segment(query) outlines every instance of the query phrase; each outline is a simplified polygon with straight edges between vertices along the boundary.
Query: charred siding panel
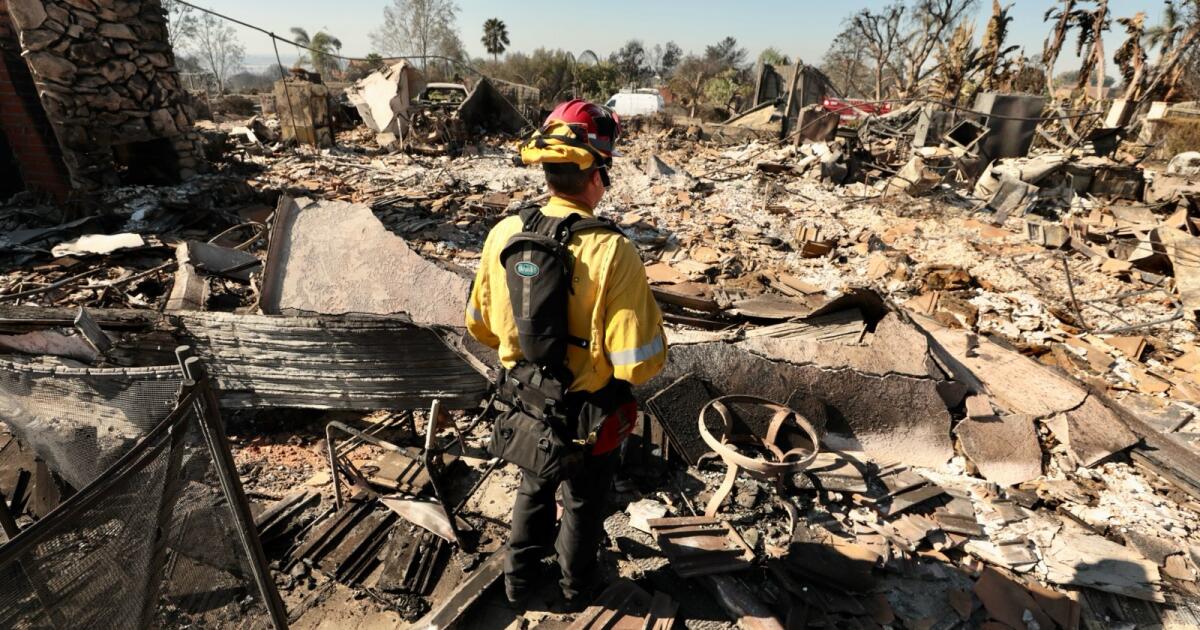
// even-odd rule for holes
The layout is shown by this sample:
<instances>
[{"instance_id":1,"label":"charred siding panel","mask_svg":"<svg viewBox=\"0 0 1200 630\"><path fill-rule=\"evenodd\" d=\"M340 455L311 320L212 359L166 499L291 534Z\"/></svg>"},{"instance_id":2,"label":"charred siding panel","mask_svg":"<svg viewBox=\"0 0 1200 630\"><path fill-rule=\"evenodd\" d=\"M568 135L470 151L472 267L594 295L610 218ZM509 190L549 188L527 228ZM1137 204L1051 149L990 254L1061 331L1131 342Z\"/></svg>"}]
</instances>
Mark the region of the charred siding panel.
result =
<instances>
[{"instance_id":1,"label":"charred siding panel","mask_svg":"<svg viewBox=\"0 0 1200 630\"><path fill-rule=\"evenodd\" d=\"M485 377L432 330L397 319L365 316L284 317L195 312L170 317L179 326L182 340L193 345L218 382L223 407L293 407L353 409L423 408L435 397L451 408L476 407L489 385Z\"/></svg>"}]
</instances>

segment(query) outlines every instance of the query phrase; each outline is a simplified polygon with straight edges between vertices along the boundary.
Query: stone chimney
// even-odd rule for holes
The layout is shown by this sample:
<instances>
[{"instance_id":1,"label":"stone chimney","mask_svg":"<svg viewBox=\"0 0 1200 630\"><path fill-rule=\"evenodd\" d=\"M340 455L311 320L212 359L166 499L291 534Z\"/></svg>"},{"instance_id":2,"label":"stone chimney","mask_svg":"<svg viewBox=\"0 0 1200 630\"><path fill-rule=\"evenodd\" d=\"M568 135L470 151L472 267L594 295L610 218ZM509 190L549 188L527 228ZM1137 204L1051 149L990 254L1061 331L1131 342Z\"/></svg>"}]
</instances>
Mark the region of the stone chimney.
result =
<instances>
[{"instance_id":1,"label":"stone chimney","mask_svg":"<svg viewBox=\"0 0 1200 630\"><path fill-rule=\"evenodd\" d=\"M171 184L194 176L205 168L199 136L192 128L192 119L167 37L166 18L159 0L0 0L0 8L5 1L19 38L21 53L31 74L46 119L55 133L73 189L88 191L121 184Z\"/></svg>"},{"instance_id":2,"label":"stone chimney","mask_svg":"<svg viewBox=\"0 0 1200 630\"><path fill-rule=\"evenodd\" d=\"M66 197L71 187L56 137L39 99L32 76L22 57L18 36L9 16L6 0L0 0L0 201L24 190L51 195L61 201Z\"/></svg>"}]
</instances>

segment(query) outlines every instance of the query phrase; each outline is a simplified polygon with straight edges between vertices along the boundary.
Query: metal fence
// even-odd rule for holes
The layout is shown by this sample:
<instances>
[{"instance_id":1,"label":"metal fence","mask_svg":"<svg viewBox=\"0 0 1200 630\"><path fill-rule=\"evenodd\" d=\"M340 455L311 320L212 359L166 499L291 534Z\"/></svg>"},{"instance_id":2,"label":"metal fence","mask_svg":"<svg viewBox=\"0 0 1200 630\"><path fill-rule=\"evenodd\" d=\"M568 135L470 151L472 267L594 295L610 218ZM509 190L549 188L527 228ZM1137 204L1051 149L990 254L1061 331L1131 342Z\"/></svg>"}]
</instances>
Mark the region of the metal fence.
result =
<instances>
[{"instance_id":1,"label":"metal fence","mask_svg":"<svg viewBox=\"0 0 1200 630\"><path fill-rule=\"evenodd\" d=\"M94 480L165 418L178 402L182 376L179 366L98 369L38 365L32 361L0 360L0 418L56 472L75 488L82 488Z\"/></svg>"},{"instance_id":2,"label":"metal fence","mask_svg":"<svg viewBox=\"0 0 1200 630\"><path fill-rule=\"evenodd\" d=\"M286 615L268 570L225 437L210 383L190 358L174 409L94 480L44 518L25 529L0 549L0 628L286 628Z\"/></svg>"}]
</instances>

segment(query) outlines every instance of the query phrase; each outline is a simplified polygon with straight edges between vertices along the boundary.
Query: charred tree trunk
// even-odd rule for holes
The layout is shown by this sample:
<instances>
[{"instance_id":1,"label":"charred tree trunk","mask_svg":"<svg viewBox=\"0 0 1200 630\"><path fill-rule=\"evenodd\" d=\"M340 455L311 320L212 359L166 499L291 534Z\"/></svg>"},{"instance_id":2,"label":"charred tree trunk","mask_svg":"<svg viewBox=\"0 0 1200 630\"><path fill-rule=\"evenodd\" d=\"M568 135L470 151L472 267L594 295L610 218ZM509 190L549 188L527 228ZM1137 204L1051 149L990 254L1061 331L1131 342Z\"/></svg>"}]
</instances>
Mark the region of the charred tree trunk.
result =
<instances>
[{"instance_id":1,"label":"charred tree trunk","mask_svg":"<svg viewBox=\"0 0 1200 630\"><path fill-rule=\"evenodd\" d=\"M1054 28L1044 44L1042 60L1045 69L1047 92L1049 96L1053 98L1054 88L1054 69L1057 58L1065 42L1066 35L1070 25L1070 17L1074 9L1074 0L1062 0L1062 7ZM1052 14L1048 13L1047 17Z\"/></svg>"}]
</instances>

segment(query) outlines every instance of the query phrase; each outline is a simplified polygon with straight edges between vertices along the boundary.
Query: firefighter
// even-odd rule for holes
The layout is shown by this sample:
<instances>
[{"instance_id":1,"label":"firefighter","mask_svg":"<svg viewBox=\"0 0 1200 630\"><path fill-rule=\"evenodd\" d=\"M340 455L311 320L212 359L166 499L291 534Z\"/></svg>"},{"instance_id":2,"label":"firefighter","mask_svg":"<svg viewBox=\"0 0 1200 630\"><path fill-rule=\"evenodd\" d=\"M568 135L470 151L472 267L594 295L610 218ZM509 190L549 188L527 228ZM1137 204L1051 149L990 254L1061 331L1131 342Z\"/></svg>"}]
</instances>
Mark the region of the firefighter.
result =
<instances>
[{"instance_id":1,"label":"firefighter","mask_svg":"<svg viewBox=\"0 0 1200 630\"><path fill-rule=\"evenodd\" d=\"M577 99L558 105L540 130L520 146L520 163L542 166L551 196L532 222L542 219L610 229L588 229L567 235L565 244L570 256L565 328L570 340L560 365L543 365L538 373L563 375L568 439L582 446L584 463L563 479L545 479L525 468L514 504L504 567L506 596L520 606L545 574L543 559L557 551L563 609L578 610L591 600L597 577L597 553L604 534L605 503L617 462L615 450L632 429L636 415L631 386L642 384L660 371L668 354L661 313L652 295L637 250L617 228L592 215L609 185L609 167L621 129L618 115L601 106ZM514 380L528 353L513 310L522 308L509 289L512 279L538 274L538 267L525 262L505 268L506 245L531 224L516 216L504 219L491 230L485 242L466 313L467 329L477 340L497 350L503 367L502 379L513 380L517 389L530 387ZM591 431L582 418L592 406L605 410ZM562 521L556 524L556 492L562 486Z\"/></svg>"}]
</instances>

